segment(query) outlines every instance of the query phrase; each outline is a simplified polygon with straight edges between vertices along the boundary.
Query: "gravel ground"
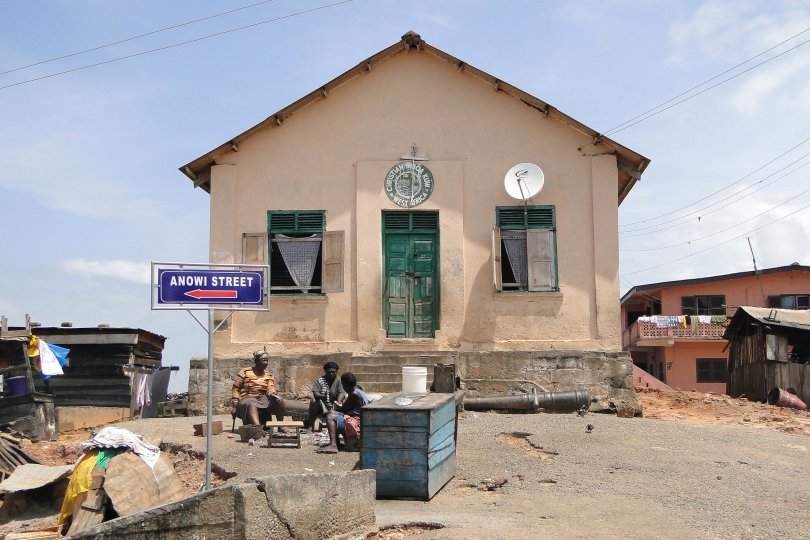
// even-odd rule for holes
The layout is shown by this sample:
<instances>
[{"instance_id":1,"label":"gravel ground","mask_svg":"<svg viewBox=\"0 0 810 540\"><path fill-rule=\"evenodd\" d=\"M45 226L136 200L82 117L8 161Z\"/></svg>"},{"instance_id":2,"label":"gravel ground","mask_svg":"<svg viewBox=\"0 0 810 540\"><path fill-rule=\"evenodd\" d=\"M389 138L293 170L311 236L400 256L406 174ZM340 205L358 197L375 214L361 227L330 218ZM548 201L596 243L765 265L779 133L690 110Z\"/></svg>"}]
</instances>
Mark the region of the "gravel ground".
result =
<instances>
[{"instance_id":1,"label":"gravel ground","mask_svg":"<svg viewBox=\"0 0 810 540\"><path fill-rule=\"evenodd\" d=\"M436 523L445 528L421 532L409 538L520 538L529 536L579 538L810 538L807 513L810 508L810 438L742 425L700 425L640 418L623 419L608 415L521 415L465 412L460 416L457 475L430 502L383 500L376 504L377 521L381 527L409 523ZM221 434L214 437L214 463L238 474L229 482L240 482L252 476L349 470L357 465L358 453L315 454L314 436L308 435L301 449L272 449L252 447ZM205 450L205 439L193 436L191 424L203 421L200 417L143 420L118 424L150 438ZM223 424L230 428L230 417L217 417Z\"/></svg>"}]
</instances>

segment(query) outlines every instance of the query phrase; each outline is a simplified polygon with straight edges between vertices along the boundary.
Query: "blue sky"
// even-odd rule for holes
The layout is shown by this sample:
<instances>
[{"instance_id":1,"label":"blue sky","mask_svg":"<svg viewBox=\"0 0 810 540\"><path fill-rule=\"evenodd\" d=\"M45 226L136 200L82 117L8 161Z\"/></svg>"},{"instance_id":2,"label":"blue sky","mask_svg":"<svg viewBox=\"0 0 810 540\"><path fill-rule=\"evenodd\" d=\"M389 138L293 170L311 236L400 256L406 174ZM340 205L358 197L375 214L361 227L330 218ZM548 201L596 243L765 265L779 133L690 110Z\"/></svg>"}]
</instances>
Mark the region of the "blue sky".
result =
<instances>
[{"instance_id":1,"label":"blue sky","mask_svg":"<svg viewBox=\"0 0 810 540\"><path fill-rule=\"evenodd\" d=\"M0 312L19 325L26 313L44 324L138 326L168 337L163 362L185 367L171 384L174 391L185 388L188 357L206 355L207 337L187 313L150 311L149 261L207 261L208 197L176 169L221 144L414 30L429 43L536 96L602 133L810 27L810 1L652 1L612 0L573 2L509 1L423 1L357 0L186 45L24 84L16 83L327 5L331 1L277 0L85 54L0 75L0 100L0 214L4 231L0 262ZM636 284L753 269L746 236L750 238L760 268L810 261L810 165L810 64L810 42L611 137L653 160L651 165L621 207L622 291ZM0 72L253 4L259 0L202 1L0 0ZM734 75L810 39L809 31L724 76Z\"/></svg>"}]
</instances>

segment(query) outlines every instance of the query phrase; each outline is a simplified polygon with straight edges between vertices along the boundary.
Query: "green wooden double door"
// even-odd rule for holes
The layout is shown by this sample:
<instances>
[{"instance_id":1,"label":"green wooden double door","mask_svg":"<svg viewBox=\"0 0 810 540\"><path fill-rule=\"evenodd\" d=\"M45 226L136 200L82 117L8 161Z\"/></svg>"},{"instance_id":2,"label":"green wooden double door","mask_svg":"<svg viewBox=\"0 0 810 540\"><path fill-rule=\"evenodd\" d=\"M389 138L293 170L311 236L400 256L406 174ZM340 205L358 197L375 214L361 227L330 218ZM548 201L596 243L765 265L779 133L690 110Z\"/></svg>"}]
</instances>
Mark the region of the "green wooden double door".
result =
<instances>
[{"instance_id":1,"label":"green wooden double door","mask_svg":"<svg viewBox=\"0 0 810 540\"><path fill-rule=\"evenodd\" d=\"M438 213L390 212L383 215L384 251L384 323L388 338L433 338L438 327ZM407 230L404 224L406 215L409 219ZM428 228L425 224L434 225ZM392 219L392 213L397 219Z\"/></svg>"}]
</instances>

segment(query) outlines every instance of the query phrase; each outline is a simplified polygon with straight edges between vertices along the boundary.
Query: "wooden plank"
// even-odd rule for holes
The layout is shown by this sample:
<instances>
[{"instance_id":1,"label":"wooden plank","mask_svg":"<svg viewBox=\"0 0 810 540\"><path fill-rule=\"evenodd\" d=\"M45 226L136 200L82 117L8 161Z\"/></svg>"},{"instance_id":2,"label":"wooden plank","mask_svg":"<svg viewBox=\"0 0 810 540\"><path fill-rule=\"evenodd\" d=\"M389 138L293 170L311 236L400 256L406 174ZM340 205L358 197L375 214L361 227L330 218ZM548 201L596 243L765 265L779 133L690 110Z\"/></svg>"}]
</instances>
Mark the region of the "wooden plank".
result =
<instances>
[{"instance_id":1,"label":"wooden plank","mask_svg":"<svg viewBox=\"0 0 810 540\"><path fill-rule=\"evenodd\" d=\"M362 437L362 447L370 449L381 449L385 448L394 449L421 449L429 451L435 449L438 443L443 441L454 434L455 422L453 418L432 434L428 434L425 428L419 427L374 426L370 429L365 425Z\"/></svg>"},{"instance_id":2,"label":"wooden plank","mask_svg":"<svg viewBox=\"0 0 810 540\"><path fill-rule=\"evenodd\" d=\"M430 436L427 448L429 452L437 450L443 447L443 446L449 438L455 439L455 429L456 425L455 420L455 416L442 426L434 431Z\"/></svg>"},{"instance_id":3,"label":"wooden plank","mask_svg":"<svg viewBox=\"0 0 810 540\"><path fill-rule=\"evenodd\" d=\"M73 515L73 520L67 534L69 536L73 535L77 533L95 526L103 522L104 515L106 508L102 508L97 510L93 510L80 507Z\"/></svg>"},{"instance_id":4,"label":"wooden plank","mask_svg":"<svg viewBox=\"0 0 810 540\"><path fill-rule=\"evenodd\" d=\"M431 498L456 475L456 454L453 452L447 456L444 460L432 468L428 476L428 498Z\"/></svg>"},{"instance_id":5,"label":"wooden plank","mask_svg":"<svg viewBox=\"0 0 810 540\"><path fill-rule=\"evenodd\" d=\"M138 333L98 333L86 334L82 333L64 334L50 334L46 332L41 332L35 331L35 334L48 343L69 347L71 345L134 345L139 342Z\"/></svg>"},{"instance_id":6,"label":"wooden plank","mask_svg":"<svg viewBox=\"0 0 810 540\"><path fill-rule=\"evenodd\" d=\"M428 457L425 449L375 449L367 452L364 448L361 457L362 467L366 469L375 469L378 474L398 472L402 473L404 477L419 477L425 475L428 468Z\"/></svg>"},{"instance_id":7,"label":"wooden plank","mask_svg":"<svg viewBox=\"0 0 810 540\"><path fill-rule=\"evenodd\" d=\"M439 444L438 448L428 454L428 469L432 468L445 459L449 455L455 453L455 440L451 437L447 437L449 438Z\"/></svg>"},{"instance_id":8,"label":"wooden plank","mask_svg":"<svg viewBox=\"0 0 810 540\"><path fill-rule=\"evenodd\" d=\"M304 427L303 421L291 421L293 420L274 421L266 421L264 425L266 427Z\"/></svg>"},{"instance_id":9,"label":"wooden plank","mask_svg":"<svg viewBox=\"0 0 810 540\"><path fill-rule=\"evenodd\" d=\"M426 448L427 446L429 435L425 427L370 426L363 425L362 442L362 447L369 449L394 448Z\"/></svg>"},{"instance_id":10,"label":"wooden plank","mask_svg":"<svg viewBox=\"0 0 810 540\"><path fill-rule=\"evenodd\" d=\"M184 488L182 482L175 469L169 456L165 453L161 453L160 457L154 467L153 472L158 485L159 497L159 501L161 504L176 500L184 496Z\"/></svg>"},{"instance_id":11,"label":"wooden plank","mask_svg":"<svg viewBox=\"0 0 810 540\"><path fill-rule=\"evenodd\" d=\"M160 496L158 484L152 471L141 458L130 452L125 452L110 459L105 479L104 488L112 503L114 508L119 515L125 516L156 505L160 503Z\"/></svg>"},{"instance_id":12,"label":"wooden plank","mask_svg":"<svg viewBox=\"0 0 810 540\"><path fill-rule=\"evenodd\" d=\"M49 380L52 391L56 389L73 387L88 388L98 386L108 389L115 387L129 387L129 377L101 378L96 379L82 378L70 378L63 376L58 378L55 377Z\"/></svg>"},{"instance_id":13,"label":"wooden plank","mask_svg":"<svg viewBox=\"0 0 810 540\"><path fill-rule=\"evenodd\" d=\"M364 409L380 410L413 411L428 411L432 410L445 401L453 397L446 394L432 393L413 393L401 392L388 395L364 407ZM412 399L412 404L404 406L397 405L396 400L401 397L406 397Z\"/></svg>"},{"instance_id":14,"label":"wooden plank","mask_svg":"<svg viewBox=\"0 0 810 540\"><path fill-rule=\"evenodd\" d=\"M428 499L428 486L427 479L418 481L406 480L386 480L377 482L376 493L377 497L409 497L423 499Z\"/></svg>"}]
</instances>

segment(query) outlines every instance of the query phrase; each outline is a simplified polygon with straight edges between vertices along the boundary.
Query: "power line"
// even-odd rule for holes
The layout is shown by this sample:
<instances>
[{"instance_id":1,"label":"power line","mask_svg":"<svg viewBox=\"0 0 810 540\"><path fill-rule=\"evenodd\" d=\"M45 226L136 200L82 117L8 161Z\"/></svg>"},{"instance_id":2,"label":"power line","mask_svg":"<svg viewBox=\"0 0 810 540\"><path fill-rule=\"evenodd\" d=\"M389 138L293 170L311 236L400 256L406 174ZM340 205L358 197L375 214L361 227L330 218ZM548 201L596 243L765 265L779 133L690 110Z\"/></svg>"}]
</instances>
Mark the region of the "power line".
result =
<instances>
[{"instance_id":1,"label":"power line","mask_svg":"<svg viewBox=\"0 0 810 540\"><path fill-rule=\"evenodd\" d=\"M658 302L662 301L660 299L653 296L645 291L641 290L642 289L637 289L635 293L647 299L653 301ZM638 286L631 284L628 290L629 291ZM620 285L622 282L621 277L620 279Z\"/></svg>"},{"instance_id":2,"label":"power line","mask_svg":"<svg viewBox=\"0 0 810 540\"><path fill-rule=\"evenodd\" d=\"M675 213L688 208L696 204L708 199L717 194L746 179L770 165L779 159L783 157L797 148L810 141L810 138L807 138L786 151L748 174L720 189L706 196L696 200L686 205L666 213L650 218L627 223L621 226L623 227L653 221L658 219Z\"/></svg>"},{"instance_id":3,"label":"power line","mask_svg":"<svg viewBox=\"0 0 810 540\"><path fill-rule=\"evenodd\" d=\"M243 26L214 33L193 39L157 48L128 55L51 74L3 86L0 86L1 90L78 71L148 54L166 50L201 41L214 37L247 29L309 13L343 4L349 3L355 0L343 0L323 5L313 8Z\"/></svg>"},{"instance_id":4,"label":"power line","mask_svg":"<svg viewBox=\"0 0 810 540\"><path fill-rule=\"evenodd\" d=\"M641 249L620 249L619 252L639 252L656 251L678 247L700 241L722 233L740 226L751 220L762 216L773 211L774 210L810 192L810 188L791 197L783 202L761 213L754 216L748 217L743 221L731 226L711 234L691 240L672 245Z\"/></svg>"},{"instance_id":5,"label":"power line","mask_svg":"<svg viewBox=\"0 0 810 540\"><path fill-rule=\"evenodd\" d=\"M704 89L698 92L673 103L666 107L643 117L618 129L611 130L603 135L610 136L625 130L653 117L674 107L698 96L725 83L743 75L796 49L810 42L810 40L806 40L793 47L738 73Z\"/></svg>"},{"instance_id":6,"label":"power line","mask_svg":"<svg viewBox=\"0 0 810 540\"><path fill-rule=\"evenodd\" d=\"M807 162L781 176L759 187L724 205L717 207L717 205L736 196L748 190L790 167L810 155L810 153L808 153L798 159L766 176L762 179L730 195L711 204L679 217L653 225L629 230L619 235L623 238L628 238L642 236L659 232L683 225L690 216L700 214L699 219L705 216L732 205L792 174L808 164ZM630 232L635 232L638 234L625 234ZM669 223L673 225L663 226ZM707 210L713 207L716 207L711 210Z\"/></svg>"},{"instance_id":7,"label":"power line","mask_svg":"<svg viewBox=\"0 0 810 540\"><path fill-rule=\"evenodd\" d=\"M604 134L609 135L619 128L675 100L726 74L731 72L738 68L759 57L809 31L809 27L796 34L742 62L698 84L660 104L655 106L620 124L606 131Z\"/></svg>"},{"instance_id":8,"label":"power line","mask_svg":"<svg viewBox=\"0 0 810 540\"><path fill-rule=\"evenodd\" d=\"M728 240L693 253L664 263L632 272L628 272L623 275L630 275L665 266L692 257L728 243L734 240L745 237L747 235L771 225L810 207L810 204L798 209L791 213L776 219L764 225L760 226Z\"/></svg>"},{"instance_id":9,"label":"power line","mask_svg":"<svg viewBox=\"0 0 810 540\"><path fill-rule=\"evenodd\" d=\"M92 52L152 35L212 19L268 3L274 0L262 0L262 1L240 7L226 11L193 20L161 28L112 42L48 59L0 72L0 75L2 75L48 63Z\"/></svg>"}]
</instances>

